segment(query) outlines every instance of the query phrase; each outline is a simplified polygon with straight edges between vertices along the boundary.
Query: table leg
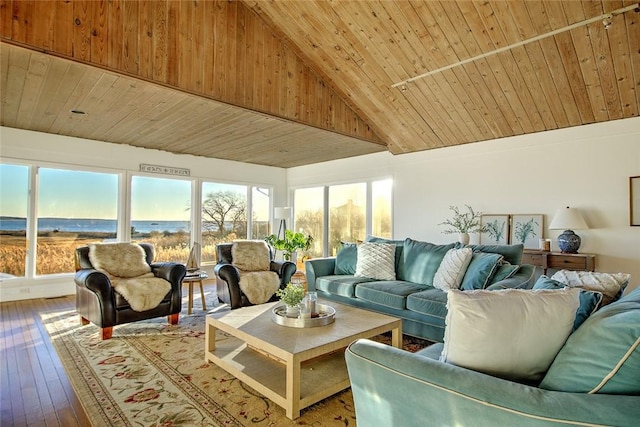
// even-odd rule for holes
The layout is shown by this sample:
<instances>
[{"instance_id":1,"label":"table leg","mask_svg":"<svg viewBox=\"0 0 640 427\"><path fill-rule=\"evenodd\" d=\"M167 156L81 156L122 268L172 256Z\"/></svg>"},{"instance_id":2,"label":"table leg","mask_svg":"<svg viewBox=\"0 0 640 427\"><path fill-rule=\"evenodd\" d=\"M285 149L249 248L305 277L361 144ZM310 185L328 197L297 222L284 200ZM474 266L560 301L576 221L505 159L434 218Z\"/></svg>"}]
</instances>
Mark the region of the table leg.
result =
<instances>
[{"instance_id":1,"label":"table leg","mask_svg":"<svg viewBox=\"0 0 640 427\"><path fill-rule=\"evenodd\" d=\"M208 361L207 356L208 354L213 352L215 349L216 327L212 324L207 322L205 326L205 362Z\"/></svg>"},{"instance_id":2,"label":"table leg","mask_svg":"<svg viewBox=\"0 0 640 427\"><path fill-rule=\"evenodd\" d=\"M287 417L292 420L298 418L300 415L300 392L301 370L301 364L299 358L295 356L293 358L287 361L286 368L286 399L287 403L286 412Z\"/></svg>"},{"instance_id":3,"label":"table leg","mask_svg":"<svg viewBox=\"0 0 640 427\"><path fill-rule=\"evenodd\" d=\"M205 296L203 288L203 281L201 280L200 279L199 283L201 295L202 307L203 311L206 311L207 309L206 307Z\"/></svg>"},{"instance_id":4,"label":"table leg","mask_svg":"<svg viewBox=\"0 0 640 427\"><path fill-rule=\"evenodd\" d=\"M395 328L391 330L392 334L392 346L396 347L397 348L402 348L402 334L400 328Z\"/></svg>"},{"instance_id":5,"label":"table leg","mask_svg":"<svg viewBox=\"0 0 640 427\"><path fill-rule=\"evenodd\" d=\"M191 280L189 283L188 281L189 291L188 289L189 294L188 299L188 312L189 316L192 312L193 302L193 283Z\"/></svg>"}]
</instances>

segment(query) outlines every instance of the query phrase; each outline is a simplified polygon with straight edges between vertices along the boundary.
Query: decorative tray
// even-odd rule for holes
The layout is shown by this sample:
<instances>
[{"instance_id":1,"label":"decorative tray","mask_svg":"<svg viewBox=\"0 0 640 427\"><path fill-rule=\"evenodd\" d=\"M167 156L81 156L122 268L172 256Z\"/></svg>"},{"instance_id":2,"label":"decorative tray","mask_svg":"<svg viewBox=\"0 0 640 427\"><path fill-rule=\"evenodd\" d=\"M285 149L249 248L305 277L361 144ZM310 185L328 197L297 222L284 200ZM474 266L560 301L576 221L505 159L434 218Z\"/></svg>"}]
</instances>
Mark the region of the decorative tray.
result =
<instances>
[{"instance_id":1,"label":"decorative tray","mask_svg":"<svg viewBox=\"0 0 640 427\"><path fill-rule=\"evenodd\" d=\"M298 328L309 328L323 326L333 323L335 320L335 309L330 306L322 304L316 304L316 308L318 313L318 317L310 318L295 318L286 316L286 305L279 305L273 308L271 317L274 322L280 325Z\"/></svg>"}]
</instances>

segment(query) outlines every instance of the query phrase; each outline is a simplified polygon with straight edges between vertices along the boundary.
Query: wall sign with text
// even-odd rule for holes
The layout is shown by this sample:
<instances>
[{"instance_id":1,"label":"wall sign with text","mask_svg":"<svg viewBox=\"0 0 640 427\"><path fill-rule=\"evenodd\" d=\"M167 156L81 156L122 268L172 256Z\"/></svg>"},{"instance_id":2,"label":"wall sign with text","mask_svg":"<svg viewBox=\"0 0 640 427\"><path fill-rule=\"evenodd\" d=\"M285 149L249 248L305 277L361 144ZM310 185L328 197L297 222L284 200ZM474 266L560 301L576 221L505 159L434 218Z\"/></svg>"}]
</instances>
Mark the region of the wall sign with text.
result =
<instances>
[{"instance_id":1,"label":"wall sign with text","mask_svg":"<svg viewBox=\"0 0 640 427\"><path fill-rule=\"evenodd\" d=\"M190 176L190 169L183 168L179 168L167 166L146 164L140 164L140 171L143 172L172 175L186 176Z\"/></svg>"}]
</instances>

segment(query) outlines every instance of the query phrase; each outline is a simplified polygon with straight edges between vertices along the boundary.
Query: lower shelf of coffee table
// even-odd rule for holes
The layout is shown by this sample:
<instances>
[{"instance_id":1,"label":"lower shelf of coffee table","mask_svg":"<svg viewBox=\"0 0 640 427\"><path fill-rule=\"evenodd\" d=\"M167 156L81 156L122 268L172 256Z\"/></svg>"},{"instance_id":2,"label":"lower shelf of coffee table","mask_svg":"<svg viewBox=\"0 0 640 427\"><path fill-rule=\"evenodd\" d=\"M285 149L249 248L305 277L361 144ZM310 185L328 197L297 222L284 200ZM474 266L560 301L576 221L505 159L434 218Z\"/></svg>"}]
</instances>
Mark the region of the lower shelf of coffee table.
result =
<instances>
[{"instance_id":1,"label":"lower shelf of coffee table","mask_svg":"<svg viewBox=\"0 0 640 427\"><path fill-rule=\"evenodd\" d=\"M287 408L286 383L286 364L282 361L261 351L252 349L244 342L234 337L230 337L220 341L216 341L215 350L206 352L205 359L216 364L229 373L255 389L283 408ZM350 384L343 351L337 351L302 363L300 371L300 399L299 404L300 410L349 387Z\"/></svg>"}]
</instances>

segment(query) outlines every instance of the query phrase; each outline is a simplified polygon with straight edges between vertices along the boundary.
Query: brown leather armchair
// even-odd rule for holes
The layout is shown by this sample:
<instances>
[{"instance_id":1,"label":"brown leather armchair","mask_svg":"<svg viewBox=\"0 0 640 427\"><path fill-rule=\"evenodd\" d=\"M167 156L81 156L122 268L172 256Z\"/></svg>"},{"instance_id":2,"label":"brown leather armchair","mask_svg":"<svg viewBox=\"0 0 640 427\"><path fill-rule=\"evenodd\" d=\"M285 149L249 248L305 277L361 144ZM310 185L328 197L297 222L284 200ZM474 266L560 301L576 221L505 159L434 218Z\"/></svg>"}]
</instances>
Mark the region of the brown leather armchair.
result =
<instances>
[{"instance_id":1,"label":"brown leather armchair","mask_svg":"<svg viewBox=\"0 0 640 427\"><path fill-rule=\"evenodd\" d=\"M242 291L239 284L240 280L240 274L237 268L233 264L232 249L233 243L225 243L216 245L217 257L218 261L214 268L216 279L217 296L220 301L229 304L232 309L253 305ZM287 261L274 261L275 250L269 245L270 260L270 271L276 272L280 280L280 288L285 287L290 281L297 268L294 263ZM279 299L275 295L271 298L271 302Z\"/></svg>"},{"instance_id":2,"label":"brown leather armchair","mask_svg":"<svg viewBox=\"0 0 640 427\"><path fill-rule=\"evenodd\" d=\"M126 300L112 288L111 283L107 275L94 268L89 257L89 246L77 248L75 253L76 261L76 272L74 280L76 285L76 309L84 326L90 322L101 328L101 339L108 339L112 337L113 326L167 315L170 324L177 324L182 305L181 296L182 281L186 273L186 267L178 263L153 263L154 249L150 244L140 243L146 254L146 262L150 265L153 275L171 282L171 289L156 308L144 311L134 311Z\"/></svg>"}]
</instances>

